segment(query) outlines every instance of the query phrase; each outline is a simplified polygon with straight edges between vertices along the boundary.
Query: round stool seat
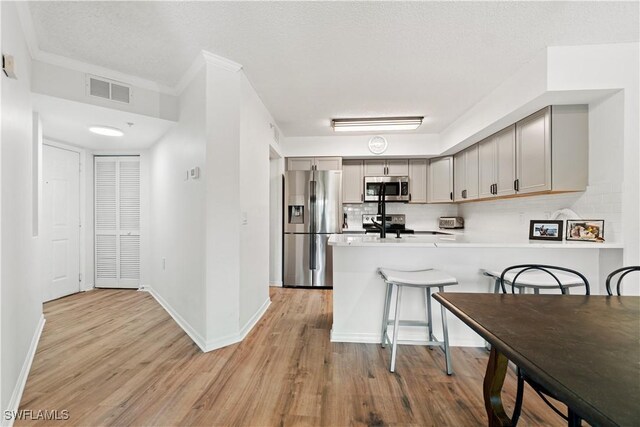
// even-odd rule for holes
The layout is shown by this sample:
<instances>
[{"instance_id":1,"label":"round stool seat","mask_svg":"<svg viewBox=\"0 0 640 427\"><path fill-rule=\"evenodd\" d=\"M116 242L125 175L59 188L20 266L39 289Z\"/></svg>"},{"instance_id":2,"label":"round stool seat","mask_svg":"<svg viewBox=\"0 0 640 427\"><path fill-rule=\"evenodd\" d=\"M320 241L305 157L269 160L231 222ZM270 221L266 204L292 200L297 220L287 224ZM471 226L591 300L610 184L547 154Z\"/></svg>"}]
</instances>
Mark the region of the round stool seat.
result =
<instances>
[{"instance_id":1,"label":"round stool seat","mask_svg":"<svg viewBox=\"0 0 640 427\"><path fill-rule=\"evenodd\" d=\"M458 283L456 278L438 270L432 269L412 271L404 271L382 268L378 271L385 281L403 285L416 286L441 286L454 285Z\"/></svg>"},{"instance_id":2,"label":"round stool seat","mask_svg":"<svg viewBox=\"0 0 640 427\"><path fill-rule=\"evenodd\" d=\"M544 289L551 288L558 289L558 282L550 275L543 271L537 270L535 271L526 271L519 275L517 279L516 287L520 287L539 288ZM562 286L568 287L585 285L584 284L580 277L562 272L554 272L554 274L558 279ZM510 285L518 272L510 271L505 274L505 283ZM502 272L494 271L485 271L485 275L495 278L499 280L501 277Z\"/></svg>"}]
</instances>

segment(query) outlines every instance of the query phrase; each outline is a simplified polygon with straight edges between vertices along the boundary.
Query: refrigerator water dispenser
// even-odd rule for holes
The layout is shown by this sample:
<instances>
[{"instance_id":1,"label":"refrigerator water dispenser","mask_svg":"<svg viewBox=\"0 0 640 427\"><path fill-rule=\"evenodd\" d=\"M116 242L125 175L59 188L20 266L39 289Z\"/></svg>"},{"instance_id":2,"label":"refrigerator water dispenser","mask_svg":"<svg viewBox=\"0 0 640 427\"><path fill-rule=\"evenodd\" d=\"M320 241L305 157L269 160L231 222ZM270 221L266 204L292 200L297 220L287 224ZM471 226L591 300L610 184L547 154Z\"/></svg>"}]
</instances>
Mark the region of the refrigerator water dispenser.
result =
<instances>
[{"instance_id":1,"label":"refrigerator water dispenser","mask_svg":"<svg viewBox=\"0 0 640 427\"><path fill-rule=\"evenodd\" d=\"M289 205L289 213L288 218L289 216L288 223L291 224L304 224L304 205Z\"/></svg>"}]
</instances>

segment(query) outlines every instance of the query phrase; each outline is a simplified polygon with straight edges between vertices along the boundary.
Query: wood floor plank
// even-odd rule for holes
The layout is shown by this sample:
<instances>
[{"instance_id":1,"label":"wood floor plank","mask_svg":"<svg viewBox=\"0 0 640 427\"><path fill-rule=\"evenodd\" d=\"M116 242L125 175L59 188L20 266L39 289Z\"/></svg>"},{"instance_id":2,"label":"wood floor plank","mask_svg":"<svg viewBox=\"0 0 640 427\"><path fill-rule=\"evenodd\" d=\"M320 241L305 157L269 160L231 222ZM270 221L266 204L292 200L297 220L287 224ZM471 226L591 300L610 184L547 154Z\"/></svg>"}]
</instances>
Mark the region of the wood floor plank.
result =
<instances>
[{"instance_id":1,"label":"wood floor plank","mask_svg":"<svg viewBox=\"0 0 640 427\"><path fill-rule=\"evenodd\" d=\"M400 346L396 374L388 371L390 352L376 345L331 343L332 291L271 288L272 304L265 315L242 343L204 354L174 322L149 294L130 290L96 290L45 303L46 323L26 386L20 410L68 410L71 418L67 421L19 420L16 425L66 425L99 426L145 425L154 426L193 425L240 426L481 426L486 424L482 392L482 381L488 357L484 349L452 348L455 376L444 375L444 355L440 350L416 346ZM525 401L520 426L565 425L530 389L525 392ZM510 372L505 385L504 401L508 408L513 406L516 379Z\"/></svg>"}]
</instances>

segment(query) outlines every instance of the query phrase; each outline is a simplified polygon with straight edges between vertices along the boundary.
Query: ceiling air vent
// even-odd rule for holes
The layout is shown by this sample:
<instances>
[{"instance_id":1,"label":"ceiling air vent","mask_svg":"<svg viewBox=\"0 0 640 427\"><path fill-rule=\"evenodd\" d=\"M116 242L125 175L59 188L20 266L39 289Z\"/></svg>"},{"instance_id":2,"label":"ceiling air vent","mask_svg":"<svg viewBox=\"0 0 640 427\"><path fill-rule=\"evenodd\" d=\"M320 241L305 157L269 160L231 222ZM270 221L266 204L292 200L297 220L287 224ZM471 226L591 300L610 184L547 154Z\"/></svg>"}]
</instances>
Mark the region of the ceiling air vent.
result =
<instances>
[{"instance_id":1,"label":"ceiling air vent","mask_svg":"<svg viewBox=\"0 0 640 427\"><path fill-rule=\"evenodd\" d=\"M121 83L100 77L92 76L87 75L88 84L87 85L89 95L119 102L130 104L131 94L131 87Z\"/></svg>"}]
</instances>

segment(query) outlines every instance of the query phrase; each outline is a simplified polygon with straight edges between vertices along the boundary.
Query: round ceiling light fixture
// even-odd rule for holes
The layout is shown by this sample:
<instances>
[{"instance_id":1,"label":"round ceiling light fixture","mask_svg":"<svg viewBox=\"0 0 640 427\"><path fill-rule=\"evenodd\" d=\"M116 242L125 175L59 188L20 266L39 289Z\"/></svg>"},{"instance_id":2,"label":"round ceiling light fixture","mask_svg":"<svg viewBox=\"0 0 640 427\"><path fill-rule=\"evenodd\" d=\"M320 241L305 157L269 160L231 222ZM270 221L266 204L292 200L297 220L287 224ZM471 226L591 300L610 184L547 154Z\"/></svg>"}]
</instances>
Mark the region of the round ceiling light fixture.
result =
<instances>
[{"instance_id":1,"label":"round ceiling light fixture","mask_svg":"<svg viewBox=\"0 0 640 427\"><path fill-rule=\"evenodd\" d=\"M114 127L98 125L94 125L89 127L89 130L93 133L105 136L113 136L120 137L124 135L123 131L119 129Z\"/></svg>"}]
</instances>

